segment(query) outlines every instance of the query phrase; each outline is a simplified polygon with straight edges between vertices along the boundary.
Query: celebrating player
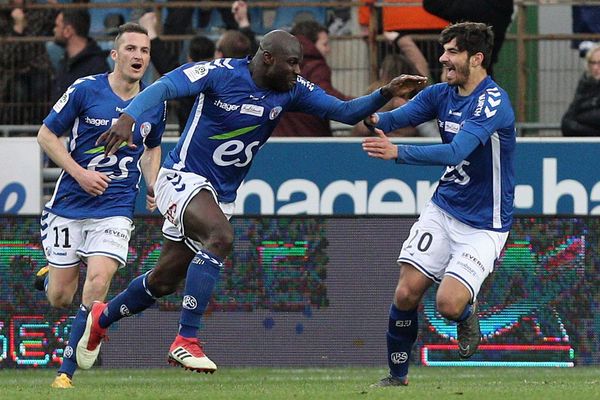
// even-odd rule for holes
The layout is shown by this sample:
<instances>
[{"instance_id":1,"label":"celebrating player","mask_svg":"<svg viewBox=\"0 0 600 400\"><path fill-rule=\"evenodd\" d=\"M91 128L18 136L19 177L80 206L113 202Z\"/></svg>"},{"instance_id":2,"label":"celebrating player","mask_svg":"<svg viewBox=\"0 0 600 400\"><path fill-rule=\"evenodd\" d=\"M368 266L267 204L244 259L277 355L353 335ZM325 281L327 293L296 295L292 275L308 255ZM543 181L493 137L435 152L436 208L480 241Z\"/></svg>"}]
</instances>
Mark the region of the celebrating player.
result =
<instances>
[{"instance_id":1,"label":"celebrating player","mask_svg":"<svg viewBox=\"0 0 600 400\"><path fill-rule=\"evenodd\" d=\"M78 358L81 367L90 367L97 356L100 344L108 326L125 316L138 313L152 305L158 298L174 292L182 280L186 279L178 334L169 350L169 361L195 371L213 372L218 368L204 353L196 337L200 322L218 279L224 259L230 254L233 244L233 229L228 220L232 213L237 190L249 169L254 156L269 137L284 111L301 111L352 124L374 112L391 98L424 86L427 78L415 76L402 76L369 95L345 102L326 94L322 89L299 76L302 50L298 40L287 32L277 30L266 34L253 58L235 59L228 58L183 65L161 78L134 100L108 132L101 137L99 143L106 141L106 151L111 155L124 140L131 142L130 133L132 124L139 119L143 112L166 99L192 95L198 96L184 131L176 147L168 155L155 185L157 206L166 219L163 228L165 238L160 257L154 269L132 281L126 290L106 304L94 303L88 318L86 330L78 346L78 355L85 354L85 359Z\"/></svg>"},{"instance_id":2,"label":"celebrating player","mask_svg":"<svg viewBox=\"0 0 600 400\"><path fill-rule=\"evenodd\" d=\"M376 131L377 137L363 139L363 149L369 156L406 164L447 166L431 200L425 207L402 247L398 260L400 275L389 314L387 345L390 375L372 386L404 386L408 384L409 355L418 333L417 308L425 292L434 282L439 284L436 296L437 311L444 317L457 322L458 354L463 359L471 357L478 347L481 336L477 311L476 297L484 280L490 274L507 238L512 223L514 190L515 119L507 94L486 73L491 61L493 38L492 29L485 24L466 22L449 26L440 34L440 42L445 48L440 60L446 71L447 82L427 87L405 105L393 111L374 114L365 120L365 124ZM407 126L415 126L436 117L443 144L425 146L393 145L383 132Z\"/></svg>"},{"instance_id":3,"label":"celebrating player","mask_svg":"<svg viewBox=\"0 0 600 400\"><path fill-rule=\"evenodd\" d=\"M133 225L132 221L141 168L148 188L147 208L155 209L153 189L161 159L160 144L165 125L165 103L159 103L140 114L132 134L132 141L138 147L122 147L114 155L105 156L103 147L96 146L96 140L119 116L121 112L142 89L140 80L149 64L150 43L146 30L135 23L121 25L110 54L116 65L112 73L85 77L75 81L53 107L38 133L38 142L46 153L63 171L58 180L52 198L46 205L41 217L41 232L42 242L49 265L38 272L38 280L53 307L69 307L77 290L80 260L88 265L82 296L82 303L72 324L68 344L64 350L63 362L52 385L56 388L72 388L72 378L77 366L77 344L84 330L89 308L93 301L104 300L114 273L126 263L129 241ZM71 132L68 151L59 138L64 132Z\"/></svg>"}]
</instances>

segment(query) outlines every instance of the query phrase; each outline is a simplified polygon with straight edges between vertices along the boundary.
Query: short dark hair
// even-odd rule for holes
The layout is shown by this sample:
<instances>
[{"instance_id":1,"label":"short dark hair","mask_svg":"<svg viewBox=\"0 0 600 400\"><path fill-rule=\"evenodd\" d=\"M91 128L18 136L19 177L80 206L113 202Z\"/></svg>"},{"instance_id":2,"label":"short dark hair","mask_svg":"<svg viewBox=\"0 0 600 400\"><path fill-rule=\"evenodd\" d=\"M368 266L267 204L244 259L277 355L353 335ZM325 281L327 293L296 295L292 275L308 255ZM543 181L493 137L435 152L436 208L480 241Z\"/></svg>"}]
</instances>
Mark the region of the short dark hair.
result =
<instances>
[{"instance_id":1,"label":"short dark hair","mask_svg":"<svg viewBox=\"0 0 600 400\"><path fill-rule=\"evenodd\" d=\"M194 62L211 60L214 56L215 50L215 45L213 41L209 38L205 36L201 35L196 35L190 39L189 46L189 58Z\"/></svg>"},{"instance_id":2,"label":"short dark hair","mask_svg":"<svg viewBox=\"0 0 600 400\"><path fill-rule=\"evenodd\" d=\"M217 49L222 53L224 57L233 58L242 58L250 55L252 48L252 42L248 37L239 31L233 30L227 30L222 34L217 43L218 45Z\"/></svg>"},{"instance_id":3,"label":"short dark hair","mask_svg":"<svg viewBox=\"0 0 600 400\"><path fill-rule=\"evenodd\" d=\"M295 36L301 35L309 39L313 43L317 43L319 33L322 32L328 33L327 28L323 25L313 20L307 20L296 23L291 29L290 33Z\"/></svg>"},{"instance_id":4,"label":"short dark hair","mask_svg":"<svg viewBox=\"0 0 600 400\"><path fill-rule=\"evenodd\" d=\"M443 45L451 41L456 38L457 47L461 52L466 50L469 57L479 52L484 55L482 65L486 70L490 67L492 59L491 58L493 49L494 35L491 27L483 23L469 22L460 22L449 26L442 31L438 42Z\"/></svg>"},{"instance_id":5,"label":"short dark hair","mask_svg":"<svg viewBox=\"0 0 600 400\"><path fill-rule=\"evenodd\" d=\"M89 11L86 9L67 9L62 11L63 19L63 25L70 25L74 30L77 36L84 37L88 37L90 28L90 20L91 20Z\"/></svg>"},{"instance_id":6,"label":"short dark hair","mask_svg":"<svg viewBox=\"0 0 600 400\"><path fill-rule=\"evenodd\" d=\"M145 28L138 24L133 22L129 22L119 26L118 29L117 34L114 40L114 48L117 49L119 40L124 33L131 33L129 32L144 34L148 36L148 32Z\"/></svg>"}]
</instances>

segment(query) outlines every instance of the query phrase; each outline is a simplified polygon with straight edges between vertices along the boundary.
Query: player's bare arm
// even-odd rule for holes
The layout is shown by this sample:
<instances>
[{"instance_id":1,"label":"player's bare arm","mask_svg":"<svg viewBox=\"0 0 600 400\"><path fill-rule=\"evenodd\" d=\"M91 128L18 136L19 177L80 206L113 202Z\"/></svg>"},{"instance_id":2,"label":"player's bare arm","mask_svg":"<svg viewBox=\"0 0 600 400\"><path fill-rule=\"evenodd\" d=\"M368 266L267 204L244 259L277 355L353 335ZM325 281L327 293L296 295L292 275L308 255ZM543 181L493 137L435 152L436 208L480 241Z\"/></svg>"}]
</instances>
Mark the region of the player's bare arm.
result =
<instances>
[{"instance_id":1,"label":"player's bare arm","mask_svg":"<svg viewBox=\"0 0 600 400\"><path fill-rule=\"evenodd\" d=\"M391 81L386 85L381 88L381 92L386 98L399 97L409 94L415 90L420 89L426 86L427 82L427 77L422 76L418 75L412 75L402 74Z\"/></svg>"},{"instance_id":2,"label":"player's bare arm","mask_svg":"<svg viewBox=\"0 0 600 400\"><path fill-rule=\"evenodd\" d=\"M392 160L398 158L398 149L383 132L383 131L375 127L374 132L378 135L375 137L367 137L363 139L362 146L363 149L370 157L383 159L388 160Z\"/></svg>"},{"instance_id":3,"label":"player's bare arm","mask_svg":"<svg viewBox=\"0 0 600 400\"><path fill-rule=\"evenodd\" d=\"M146 147L144 152L140 160L140 165L147 189L146 200L146 207L150 212L154 211L157 207L155 199L154 187L161 164L161 146L157 146L153 148Z\"/></svg>"},{"instance_id":4,"label":"player's bare arm","mask_svg":"<svg viewBox=\"0 0 600 400\"><path fill-rule=\"evenodd\" d=\"M128 147L135 149L137 146L133 143L132 128L136 120L127 114L123 113L111 127L98 138L96 145L105 144L105 155L114 155L118 150L122 143L126 142Z\"/></svg>"},{"instance_id":5,"label":"player's bare arm","mask_svg":"<svg viewBox=\"0 0 600 400\"><path fill-rule=\"evenodd\" d=\"M102 173L89 170L81 166L72 158L59 138L44 125L42 125L37 136L37 140L44 151L57 165L74 178L85 192L93 196L98 196L103 194L111 180L109 177Z\"/></svg>"}]
</instances>

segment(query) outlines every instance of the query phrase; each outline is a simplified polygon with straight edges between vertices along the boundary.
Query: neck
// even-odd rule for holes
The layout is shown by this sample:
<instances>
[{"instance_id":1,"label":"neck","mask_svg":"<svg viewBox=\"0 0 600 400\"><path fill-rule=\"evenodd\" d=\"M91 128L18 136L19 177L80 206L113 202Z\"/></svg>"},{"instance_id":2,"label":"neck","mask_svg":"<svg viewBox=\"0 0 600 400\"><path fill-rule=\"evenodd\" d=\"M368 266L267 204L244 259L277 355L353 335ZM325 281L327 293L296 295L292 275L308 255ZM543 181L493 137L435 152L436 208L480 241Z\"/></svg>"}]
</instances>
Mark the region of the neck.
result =
<instances>
[{"instance_id":1,"label":"neck","mask_svg":"<svg viewBox=\"0 0 600 400\"><path fill-rule=\"evenodd\" d=\"M259 65L259 62L255 56L251 61L248 66L250 73L251 76L253 80L257 86L263 88L267 87L264 83L264 76L261 71L261 68L257 65Z\"/></svg>"},{"instance_id":2,"label":"neck","mask_svg":"<svg viewBox=\"0 0 600 400\"><path fill-rule=\"evenodd\" d=\"M140 81L136 80L134 81L130 81L122 77L116 70L117 66L115 66L115 71L111 72L108 76L109 85L115 94L124 100L128 100L134 97L139 93L140 89Z\"/></svg>"},{"instance_id":3,"label":"neck","mask_svg":"<svg viewBox=\"0 0 600 400\"><path fill-rule=\"evenodd\" d=\"M458 94L462 96L469 96L482 81L488 76L486 70L481 68L476 70L471 70L471 73L467 82L463 85L458 86Z\"/></svg>"},{"instance_id":4,"label":"neck","mask_svg":"<svg viewBox=\"0 0 600 400\"><path fill-rule=\"evenodd\" d=\"M68 55L69 58L72 58L84 50L88 43L88 39L84 37L75 36L70 40L69 40L66 47L66 51Z\"/></svg>"}]
</instances>

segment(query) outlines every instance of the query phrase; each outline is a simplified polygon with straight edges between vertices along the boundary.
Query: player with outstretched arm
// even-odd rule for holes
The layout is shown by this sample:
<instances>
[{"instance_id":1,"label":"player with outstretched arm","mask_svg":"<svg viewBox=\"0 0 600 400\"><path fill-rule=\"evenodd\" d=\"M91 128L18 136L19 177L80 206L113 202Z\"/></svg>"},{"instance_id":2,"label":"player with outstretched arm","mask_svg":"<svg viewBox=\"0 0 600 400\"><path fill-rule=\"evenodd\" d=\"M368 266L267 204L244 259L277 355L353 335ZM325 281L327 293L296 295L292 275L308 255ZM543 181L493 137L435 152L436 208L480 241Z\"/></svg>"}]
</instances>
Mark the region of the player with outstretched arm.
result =
<instances>
[{"instance_id":1,"label":"player with outstretched arm","mask_svg":"<svg viewBox=\"0 0 600 400\"><path fill-rule=\"evenodd\" d=\"M458 355L464 360L475 353L481 339L476 298L483 282L491 272L507 239L513 216L514 185L515 117L507 94L486 74L492 58L493 34L491 28L483 23L465 22L451 25L440 33L440 42L445 49L440 59L448 81L425 88L404 106L389 112L373 114L364 121L378 136L363 139L363 149L371 157L394 161L398 164L437 165L446 167L430 202L426 205L403 245L398 260L400 275L390 310L387 337L387 354L390 375L372 386L404 386L408 384L409 355L418 335L417 308L424 294L433 283L439 284L436 296L437 311L447 319L457 322ZM396 146L382 133L406 126L415 126L436 117L443 144L425 146L403 145Z\"/></svg>"}]
</instances>

